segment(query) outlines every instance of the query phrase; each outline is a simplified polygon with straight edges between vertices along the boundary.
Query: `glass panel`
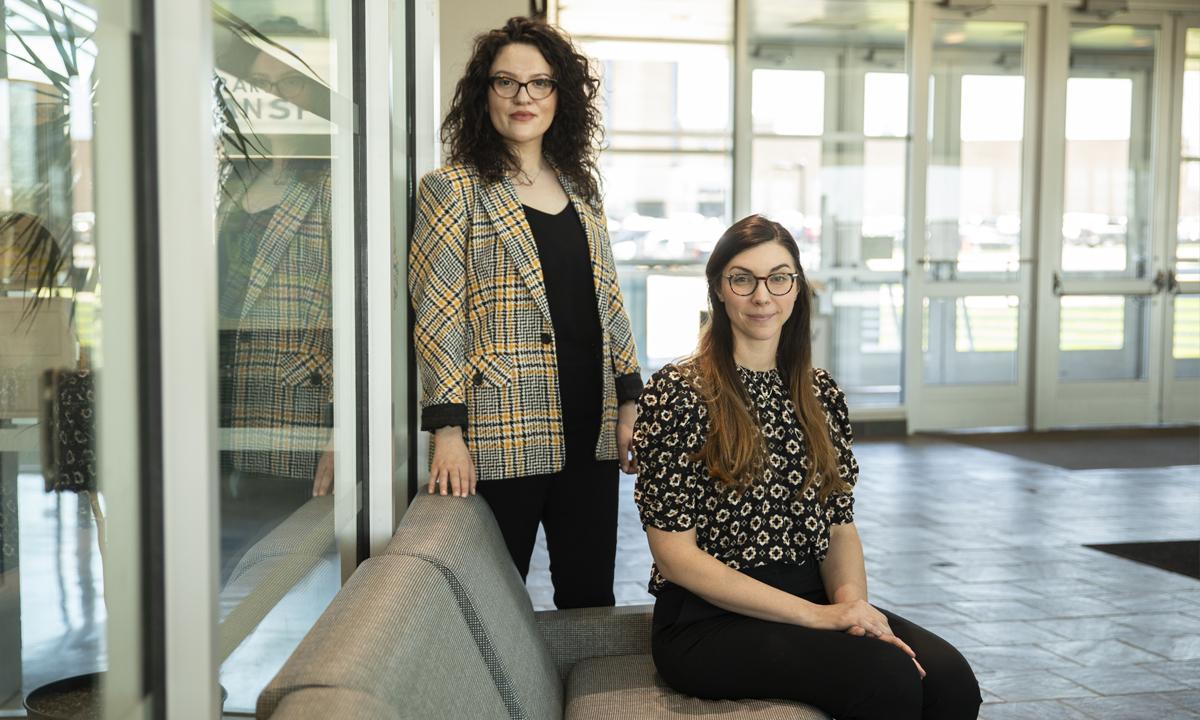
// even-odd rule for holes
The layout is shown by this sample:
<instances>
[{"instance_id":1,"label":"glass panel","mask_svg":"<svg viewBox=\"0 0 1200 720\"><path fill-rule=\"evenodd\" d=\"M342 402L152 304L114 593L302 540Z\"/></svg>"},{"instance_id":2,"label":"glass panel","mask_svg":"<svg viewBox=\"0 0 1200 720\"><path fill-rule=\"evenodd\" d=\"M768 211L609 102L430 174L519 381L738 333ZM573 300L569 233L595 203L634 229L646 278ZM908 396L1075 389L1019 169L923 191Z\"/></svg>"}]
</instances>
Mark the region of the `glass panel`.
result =
<instances>
[{"instance_id":1,"label":"glass panel","mask_svg":"<svg viewBox=\"0 0 1200 720\"><path fill-rule=\"evenodd\" d=\"M752 74L752 112L754 133L818 136L823 133L825 89L825 74L821 71L756 69Z\"/></svg>"},{"instance_id":2,"label":"glass panel","mask_svg":"<svg viewBox=\"0 0 1200 720\"><path fill-rule=\"evenodd\" d=\"M1152 93L1157 30L1127 26L1078 26L1071 31L1071 57L1066 100L1066 149L1062 260L1064 272L1142 277L1146 275L1150 228Z\"/></svg>"},{"instance_id":3,"label":"glass panel","mask_svg":"<svg viewBox=\"0 0 1200 720\"><path fill-rule=\"evenodd\" d=\"M752 85L753 138L751 180L751 211L764 213L790 228L800 242L806 271L849 266L885 271L903 268L904 213L904 165L907 146L907 78L903 72L908 13L906 3L777 3L760 0L751 3Z\"/></svg>"},{"instance_id":4,"label":"glass panel","mask_svg":"<svg viewBox=\"0 0 1200 720\"><path fill-rule=\"evenodd\" d=\"M1182 124L1179 206L1177 226L1176 273L1179 279L1187 281L1200 281L1200 28L1189 28L1186 35L1186 53L1183 83Z\"/></svg>"},{"instance_id":5,"label":"glass panel","mask_svg":"<svg viewBox=\"0 0 1200 720\"><path fill-rule=\"evenodd\" d=\"M658 367L693 352L696 348L700 326L708 311L707 284L702 272L696 275L649 275L646 279L646 354L652 367Z\"/></svg>"},{"instance_id":6,"label":"glass panel","mask_svg":"<svg viewBox=\"0 0 1200 720\"><path fill-rule=\"evenodd\" d=\"M100 443L96 436L97 415L130 414L122 403L140 389L126 385L115 358L134 360L135 318L118 311L124 285L107 294L100 281L103 259L132 256L135 238L128 234L104 236L105 255L97 253L97 219L106 223L137 210L132 158L100 169L94 161L97 128L127 127L135 108L118 106L129 87L99 84L96 63L110 63L104 71L119 75L130 47L100 47L96 38L101 4L113 26L131 9L122 3L10 1L0 3L5 13L0 62L0 717L25 717L21 700L46 713L54 681L103 671L128 659L108 638L129 638L128 648L140 645L142 627L128 623L127 605L109 615L105 600L137 597L142 570L125 523L113 533L104 531L106 519L137 521L137 509L123 503L136 495L140 480L134 472L120 477L102 473L126 460L120 453L103 454L118 447L138 456L137 423L106 428ZM72 714L100 718L101 696L98 689L68 694ZM104 266L109 283L130 283L132 267ZM120 587L104 587L105 572L130 579ZM96 195L100 181L106 182L104 197Z\"/></svg>"},{"instance_id":7,"label":"glass panel","mask_svg":"<svg viewBox=\"0 0 1200 720\"><path fill-rule=\"evenodd\" d=\"M818 313L813 316L814 336L814 365L837 368L837 381L846 393L851 407L900 405L902 384L903 288L901 284L873 284L840 280L832 282L829 290L818 291L817 299Z\"/></svg>"},{"instance_id":8,"label":"glass panel","mask_svg":"<svg viewBox=\"0 0 1200 720\"><path fill-rule=\"evenodd\" d=\"M926 298L924 302L925 321L924 352L924 382L931 385L948 384L1012 384L1017 382L1017 356L1019 305L1018 296L966 296L945 298Z\"/></svg>"},{"instance_id":9,"label":"glass panel","mask_svg":"<svg viewBox=\"0 0 1200 720\"><path fill-rule=\"evenodd\" d=\"M673 0L572 0L559 4L558 23L576 36L608 36L727 41L733 42L733 0L689 0L685 3Z\"/></svg>"},{"instance_id":10,"label":"glass panel","mask_svg":"<svg viewBox=\"0 0 1200 720\"><path fill-rule=\"evenodd\" d=\"M800 247L802 265L807 271L821 266L821 256L822 144L820 139L798 138L758 138L753 143L753 164L756 179L752 187L752 207L788 228Z\"/></svg>"},{"instance_id":11,"label":"glass panel","mask_svg":"<svg viewBox=\"0 0 1200 720\"><path fill-rule=\"evenodd\" d=\"M1021 71L1025 27L1023 23L948 21L935 23L932 77L930 163L927 185L927 254L932 260L951 264L958 273L1016 273L1020 256L1023 134L1025 81Z\"/></svg>"},{"instance_id":12,"label":"glass panel","mask_svg":"<svg viewBox=\"0 0 1200 720\"><path fill-rule=\"evenodd\" d=\"M1063 382L1142 379L1146 376L1148 340L1148 302L1142 297L1112 296L1069 296L1060 298L1059 377Z\"/></svg>"},{"instance_id":13,"label":"glass panel","mask_svg":"<svg viewBox=\"0 0 1200 720\"><path fill-rule=\"evenodd\" d=\"M678 260L702 262L728 223L730 159L723 155L606 153L601 157L601 169L605 185L605 206L614 255L619 262Z\"/></svg>"},{"instance_id":14,"label":"glass panel","mask_svg":"<svg viewBox=\"0 0 1200 720\"><path fill-rule=\"evenodd\" d=\"M1200 295L1179 295L1174 298L1174 322L1172 350L1175 378L1200 378Z\"/></svg>"},{"instance_id":15,"label":"glass panel","mask_svg":"<svg viewBox=\"0 0 1200 720\"><path fill-rule=\"evenodd\" d=\"M594 60L602 82L602 107L607 141L615 148L628 148L644 135L659 136L652 146L664 149L697 148L726 149L730 147L731 109L730 48L718 45L593 40L582 44L583 51Z\"/></svg>"},{"instance_id":16,"label":"glass panel","mask_svg":"<svg viewBox=\"0 0 1200 720\"><path fill-rule=\"evenodd\" d=\"M220 678L229 695L225 710L252 712L259 694L340 587L339 559L335 550L332 484L333 363L332 290L333 205L345 202L331 178L347 171L349 157L336 157L334 135L347 131L331 123L331 107L349 106L350 87L338 87L349 55L349 6L329 4L328 13L263 18L260 2L230 1L218 21L214 40L223 141L218 157L221 182L217 222L220 419ZM352 237L337 237L337 243L353 244ZM331 28L346 28L342 37Z\"/></svg>"}]
</instances>

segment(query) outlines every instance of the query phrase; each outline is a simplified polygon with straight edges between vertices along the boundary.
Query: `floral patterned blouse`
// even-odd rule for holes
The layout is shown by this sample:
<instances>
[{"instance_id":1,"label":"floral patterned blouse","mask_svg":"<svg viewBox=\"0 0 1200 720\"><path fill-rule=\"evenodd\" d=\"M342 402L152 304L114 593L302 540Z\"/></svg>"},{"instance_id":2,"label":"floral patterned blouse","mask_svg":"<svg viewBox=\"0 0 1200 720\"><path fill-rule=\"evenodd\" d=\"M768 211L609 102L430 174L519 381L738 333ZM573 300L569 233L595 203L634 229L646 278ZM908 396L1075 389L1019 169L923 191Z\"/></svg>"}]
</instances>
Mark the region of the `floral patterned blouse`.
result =
<instances>
[{"instance_id":1,"label":"floral patterned blouse","mask_svg":"<svg viewBox=\"0 0 1200 720\"><path fill-rule=\"evenodd\" d=\"M800 493L809 462L807 445L785 383L777 371L752 371L738 366L738 373L752 401L754 411L766 441L766 463L748 491L727 489L710 477L702 461L690 459L704 444L708 429L707 406L696 390L699 380L688 365L668 365L653 375L640 397L634 444L639 470L634 492L643 526L678 532L695 528L698 547L736 570L774 563L803 564L811 558L820 563L828 552L830 527L853 521L853 495L837 492L821 503L816 484ZM858 466L851 449L852 432L844 395L826 371L814 368L813 389L824 405L841 477L852 486L857 480ZM654 566L648 590L656 596L668 583Z\"/></svg>"}]
</instances>

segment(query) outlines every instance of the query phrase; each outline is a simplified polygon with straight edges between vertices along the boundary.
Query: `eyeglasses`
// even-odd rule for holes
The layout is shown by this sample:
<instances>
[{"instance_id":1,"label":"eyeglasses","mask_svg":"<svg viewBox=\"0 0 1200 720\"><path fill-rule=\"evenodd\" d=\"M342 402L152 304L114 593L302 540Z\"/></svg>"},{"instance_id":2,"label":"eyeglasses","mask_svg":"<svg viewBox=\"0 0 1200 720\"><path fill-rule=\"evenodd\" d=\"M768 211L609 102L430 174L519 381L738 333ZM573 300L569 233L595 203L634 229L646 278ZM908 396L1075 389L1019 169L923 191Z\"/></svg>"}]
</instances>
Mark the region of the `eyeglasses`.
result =
<instances>
[{"instance_id":1,"label":"eyeglasses","mask_svg":"<svg viewBox=\"0 0 1200 720\"><path fill-rule=\"evenodd\" d=\"M768 292L773 295L780 296L788 294L792 289L799 273L773 273L764 277L757 276L747 273L734 273L726 276L730 288L733 293L740 296L749 296L755 293L761 280L765 282Z\"/></svg>"},{"instance_id":2,"label":"eyeglasses","mask_svg":"<svg viewBox=\"0 0 1200 720\"><path fill-rule=\"evenodd\" d=\"M288 100L294 99L306 88L307 78L298 74L289 74L275 81L265 75L252 75L247 78L248 82L256 88L270 92L283 99Z\"/></svg>"},{"instance_id":3,"label":"eyeglasses","mask_svg":"<svg viewBox=\"0 0 1200 720\"><path fill-rule=\"evenodd\" d=\"M499 97L507 99L515 98L519 93L521 89L525 89L529 97L533 100L542 100L548 97L555 91L557 84L555 80L550 78L537 78L523 83L509 77L497 75L489 79L490 87Z\"/></svg>"}]
</instances>

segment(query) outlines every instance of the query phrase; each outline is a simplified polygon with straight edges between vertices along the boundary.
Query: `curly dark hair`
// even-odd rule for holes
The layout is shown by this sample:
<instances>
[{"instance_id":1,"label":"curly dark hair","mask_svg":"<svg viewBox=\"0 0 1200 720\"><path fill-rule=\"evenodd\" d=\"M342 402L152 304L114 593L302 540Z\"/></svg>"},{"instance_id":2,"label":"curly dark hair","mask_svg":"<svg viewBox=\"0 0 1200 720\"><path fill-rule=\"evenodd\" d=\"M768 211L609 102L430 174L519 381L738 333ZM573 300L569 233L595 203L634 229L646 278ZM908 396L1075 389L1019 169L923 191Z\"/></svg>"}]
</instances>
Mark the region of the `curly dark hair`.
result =
<instances>
[{"instance_id":1,"label":"curly dark hair","mask_svg":"<svg viewBox=\"0 0 1200 720\"><path fill-rule=\"evenodd\" d=\"M543 152L550 165L572 183L579 194L589 202L598 203L600 196L596 160L603 134L600 113L595 101L600 81L592 72L588 59L577 51L568 37L542 20L524 17L512 17L502 27L477 36L464 74L457 84L450 109L441 127L441 140L447 147L450 161L472 165L486 182L497 182L520 165L516 152L506 144L491 122L488 112L491 67L501 48L513 43L523 43L536 47L550 66L557 85L557 111L542 141Z\"/></svg>"}]
</instances>

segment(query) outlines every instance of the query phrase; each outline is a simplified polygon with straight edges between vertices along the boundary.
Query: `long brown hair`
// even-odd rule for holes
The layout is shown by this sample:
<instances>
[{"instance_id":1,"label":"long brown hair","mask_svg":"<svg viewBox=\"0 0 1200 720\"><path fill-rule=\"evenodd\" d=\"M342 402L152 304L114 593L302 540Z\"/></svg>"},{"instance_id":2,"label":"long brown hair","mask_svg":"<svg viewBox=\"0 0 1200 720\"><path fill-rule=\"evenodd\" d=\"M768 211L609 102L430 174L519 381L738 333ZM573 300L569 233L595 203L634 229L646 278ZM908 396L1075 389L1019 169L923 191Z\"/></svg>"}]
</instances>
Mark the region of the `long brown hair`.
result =
<instances>
[{"instance_id":1,"label":"long brown hair","mask_svg":"<svg viewBox=\"0 0 1200 720\"><path fill-rule=\"evenodd\" d=\"M556 83L557 107L552 123L542 139L543 152L550 165L569 180L584 199L594 204L601 200L596 161L603 135L600 112L596 102L600 81L593 73L587 58L576 49L564 33L538 19L513 16L502 27L477 36L463 77L458 81L450 108L441 128L441 138L447 147L449 160L473 166L487 183L499 182L507 173L520 167L515 151L506 144L491 122L488 111L491 66L501 49L513 42L535 46L551 68Z\"/></svg>"},{"instance_id":2,"label":"long brown hair","mask_svg":"<svg viewBox=\"0 0 1200 720\"><path fill-rule=\"evenodd\" d=\"M730 488L747 489L763 467L765 448L761 432L750 411L751 401L737 373L734 357L734 338L729 316L718 294L726 268L736 255L762 243L777 242L788 251L798 274L794 310L782 328L776 356L776 367L787 386L805 437L809 463L803 485L804 490L819 482L819 496L825 501L832 493L848 489L840 476L825 409L813 389L813 375L810 318L812 307L812 294L800 264L798 248L792 235L780 224L757 215L750 215L731 226L717 242L705 267L711 312L702 330L697 350L691 359L700 381L700 390L709 411L710 431L696 458L705 461L709 474Z\"/></svg>"}]
</instances>

